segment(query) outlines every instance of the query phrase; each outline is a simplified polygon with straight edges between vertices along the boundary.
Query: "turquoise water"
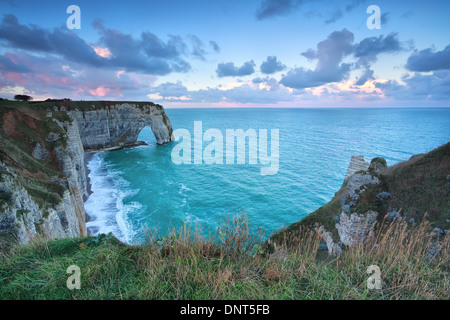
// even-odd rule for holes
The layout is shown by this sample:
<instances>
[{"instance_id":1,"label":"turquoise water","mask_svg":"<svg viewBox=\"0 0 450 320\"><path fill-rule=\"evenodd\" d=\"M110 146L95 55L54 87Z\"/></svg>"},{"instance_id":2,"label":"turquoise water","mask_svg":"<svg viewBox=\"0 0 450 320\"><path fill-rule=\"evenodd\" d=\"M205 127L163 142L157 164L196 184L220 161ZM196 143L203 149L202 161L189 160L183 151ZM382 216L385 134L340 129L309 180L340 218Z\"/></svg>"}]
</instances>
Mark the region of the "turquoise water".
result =
<instances>
[{"instance_id":1,"label":"turquoise water","mask_svg":"<svg viewBox=\"0 0 450 320\"><path fill-rule=\"evenodd\" d=\"M364 155L367 161L380 155L386 159L389 165L408 159L414 154L427 152L450 141L450 109L166 109L174 129L183 128L194 134L194 121L202 121L203 129L217 128L225 135L225 129L269 129L279 129L279 170L276 175L264 176L260 174L261 165L240 165L174 164L171 159L171 153L176 142L158 147L148 126L141 133L139 139L145 141L150 145L108 153L97 153L88 164L93 193L85 203L86 211L91 218L88 227L93 234L113 232L120 240L130 243L139 243L143 241L146 231L156 229L163 234L174 227L179 228L185 222L196 223L207 232L215 229L223 218L235 216L239 210L247 214L252 228L263 227L266 235L299 220L329 201L342 184L351 155Z\"/></svg>"}]
</instances>

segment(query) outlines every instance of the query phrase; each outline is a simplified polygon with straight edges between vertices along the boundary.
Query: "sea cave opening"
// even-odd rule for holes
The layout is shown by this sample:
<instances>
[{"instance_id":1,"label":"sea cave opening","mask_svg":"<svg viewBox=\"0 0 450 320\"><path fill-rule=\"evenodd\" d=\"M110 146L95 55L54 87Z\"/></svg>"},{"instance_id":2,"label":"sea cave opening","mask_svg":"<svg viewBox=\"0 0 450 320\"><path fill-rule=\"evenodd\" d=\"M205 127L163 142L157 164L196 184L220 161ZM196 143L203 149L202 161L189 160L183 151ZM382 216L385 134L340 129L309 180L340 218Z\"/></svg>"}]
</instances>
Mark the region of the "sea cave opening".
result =
<instances>
[{"instance_id":1,"label":"sea cave opening","mask_svg":"<svg viewBox=\"0 0 450 320\"><path fill-rule=\"evenodd\" d=\"M139 133L137 141L142 141L149 145L150 146L156 145L157 144L156 139L150 127L151 126L145 126Z\"/></svg>"}]
</instances>

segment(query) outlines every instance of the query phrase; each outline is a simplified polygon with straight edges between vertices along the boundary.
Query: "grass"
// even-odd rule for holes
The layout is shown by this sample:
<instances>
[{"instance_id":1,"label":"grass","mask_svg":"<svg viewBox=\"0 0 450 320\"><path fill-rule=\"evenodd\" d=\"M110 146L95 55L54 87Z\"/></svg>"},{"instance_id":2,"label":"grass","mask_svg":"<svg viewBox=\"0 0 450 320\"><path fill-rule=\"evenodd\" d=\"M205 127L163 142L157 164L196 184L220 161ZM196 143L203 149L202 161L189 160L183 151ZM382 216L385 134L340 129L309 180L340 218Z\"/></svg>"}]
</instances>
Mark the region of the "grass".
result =
<instances>
[{"instance_id":1,"label":"grass","mask_svg":"<svg viewBox=\"0 0 450 320\"><path fill-rule=\"evenodd\" d=\"M164 237L153 234L148 235L147 245L131 246L123 244L110 235L77 239L66 239L51 241L36 241L30 245L4 253L0 260L0 299L328 299L449 299L448 262L449 237L443 241L441 254L433 259L426 257L433 238L425 231L430 227L426 221L413 228L402 222L381 226L379 236L371 242L352 248L348 248L337 258L320 258L318 234L306 229L299 230L297 237L288 240L296 246L279 246L275 254L265 254L260 250L261 238L259 233L249 234L248 221L241 216L224 222L215 237L203 238L200 233L187 226ZM368 277L367 268L376 264L381 270L382 290L369 290L366 285ZM65 272L70 265L77 265L81 271L81 289L71 291L65 286L69 275Z\"/></svg>"},{"instance_id":2,"label":"grass","mask_svg":"<svg viewBox=\"0 0 450 320\"><path fill-rule=\"evenodd\" d=\"M378 219L380 223L387 214L393 211L400 211L406 221L413 219L420 224L424 212L428 212L427 218L434 226L444 230L449 228L447 222L450 218L450 184L446 178L450 171L450 142L425 154L417 155L406 161L385 169L378 173L368 172L380 180L379 184L366 186L366 190L359 193L360 197L355 207L351 208L352 213L365 214L369 209L379 212ZM334 217L341 213L341 200L347 187L345 181L340 189L335 195L332 200L303 219L275 233L270 238L276 243L287 234L294 233L301 227L308 227L323 226L333 234L334 239L338 240L337 230L335 224ZM381 192L390 192L394 198L382 201L376 197ZM385 160L381 158L373 158L372 163L378 163L385 167Z\"/></svg>"}]
</instances>

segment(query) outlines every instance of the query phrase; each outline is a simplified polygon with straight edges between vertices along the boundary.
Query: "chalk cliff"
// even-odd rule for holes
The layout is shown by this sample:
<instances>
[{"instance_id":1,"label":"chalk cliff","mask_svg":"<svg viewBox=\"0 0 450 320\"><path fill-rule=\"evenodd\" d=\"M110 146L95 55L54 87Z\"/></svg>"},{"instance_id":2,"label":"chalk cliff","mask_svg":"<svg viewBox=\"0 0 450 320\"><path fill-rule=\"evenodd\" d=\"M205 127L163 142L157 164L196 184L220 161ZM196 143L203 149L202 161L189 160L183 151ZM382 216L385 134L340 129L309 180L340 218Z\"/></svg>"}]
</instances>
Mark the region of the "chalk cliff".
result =
<instances>
[{"instance_id":1,"label":"chalk cliff","mask_svg":"<svg viewBox=\"0 0 450 320\"><path fill-rule=\"evenodd\" d=\"M24 244L38 236L45 238L77 237L86 235L85 215L83 198L87 189L87 180L84 163L84 151L112 150L136 145L139 132L147 125L151 127L158 144L164 144L173 140L172 127L163 107L152 103L136 102L76 102L65 100L30 104L13 104L0 106L0 246L13 242Z\"/></svg>"},{"instance_id":2,"label":"chalk cliff","mask_svg":"<svg viewBox=\"0 0 450 320\"><path fill-rule=\"evenodd\" d=\"M388 167L385 158L373 158L369 164L362 156L352 156L347 172L342 185L331 201L301 220L273 234L267 241L267 245L274 247L289 236L295 236L300 228L305 227L317 230L320 234L329 254L338 254L346 247L354 246L373 238L377 228L382 223L402 220L412 224L420 223L424 217L435 226L441 235L448 234L448 229L450 222L450 158L450 142L428 153L414 156L410 160Z\"/></svg>"},{"instance_id":3,"label":"chalk cliff","mask_svg":"<svg viewBox=\"0 0 450 320\"><path fill-rule=\"evenodd\" d=\"M99 108L95 106L86 108L79 108L76 106L68 112L75 120L77 124L83 146L85 150L98 150L128 146L132 146L137 143L137 138L141 130L146 126L150 126L154 134L158 144L164 144L173 140L172 133L172 127L168 118L162 106L154 104L120 103L122 104L110 104L103 108Z\"/></svg>"}]
</instances>

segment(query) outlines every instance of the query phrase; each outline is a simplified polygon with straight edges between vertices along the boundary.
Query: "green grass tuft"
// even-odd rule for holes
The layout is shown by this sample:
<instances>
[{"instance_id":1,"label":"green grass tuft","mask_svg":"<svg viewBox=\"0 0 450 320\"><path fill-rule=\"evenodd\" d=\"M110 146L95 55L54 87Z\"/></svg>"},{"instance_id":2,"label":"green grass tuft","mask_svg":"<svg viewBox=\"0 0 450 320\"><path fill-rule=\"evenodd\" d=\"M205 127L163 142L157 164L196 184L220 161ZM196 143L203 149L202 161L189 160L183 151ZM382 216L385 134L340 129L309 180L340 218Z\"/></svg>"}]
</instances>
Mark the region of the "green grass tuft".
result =
<instances>
[{"instance_id":1,"label":"green grass tuft","mask_svg":"<svg viewBox=\"0 0 450 320\"><path fill-rule=\"evenodd\" d=\"M186 226L177 232L164 237L149 234L148 245L132 246L122 244L111 235L74 239L64 239L52 241L37 241L28 246L16 249L0 258L0 299L192 299L414 299L448 299L449 294L448 267L448 237L443 243L443 249L440 256L433 260L426 258L431 240L426 232L426 225L412 231L402 224L395 224L385 228L376 240L377 246L372 242L352 248L347 248L342 255L336 258L321 258L318 250L320 238L314 232L302 230L298 238L292 239L290 248L281 246L275 255L269 255L257 250L260 240L258 234L249 234L247 220L240 218L225 222L215 239L206 239ZM367 268L375 264L381 268L382 290L369 290L366 285L368 277ZM81 289L71 291L65 286L69 275L66 271L70 265L77 265L81 271Z\"/></svg>"}]
</instances>

